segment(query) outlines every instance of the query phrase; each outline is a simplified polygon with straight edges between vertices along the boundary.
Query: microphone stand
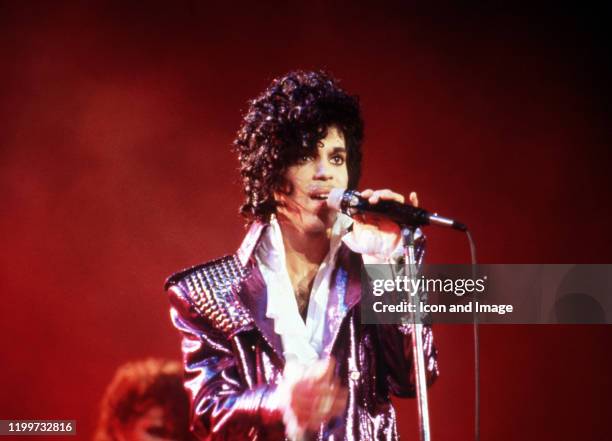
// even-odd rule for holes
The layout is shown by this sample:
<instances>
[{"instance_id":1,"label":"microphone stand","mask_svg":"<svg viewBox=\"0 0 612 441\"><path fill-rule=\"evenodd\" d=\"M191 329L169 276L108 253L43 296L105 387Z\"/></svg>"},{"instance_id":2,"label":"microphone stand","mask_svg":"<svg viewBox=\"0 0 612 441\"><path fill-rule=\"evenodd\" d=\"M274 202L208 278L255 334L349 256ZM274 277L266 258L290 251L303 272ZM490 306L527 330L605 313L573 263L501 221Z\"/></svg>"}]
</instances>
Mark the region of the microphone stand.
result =
<instances>
[{"instance_id":1,"label":"microphone stand","mask_svg":"<svg viewBox=\"0 0 612 441\"><path fill-rule=\"evenodd\" d=\"M415 379L419 424L419 433L421 441L431 441L430 430L428 401L426 379L426 370L423 349L423 327L418 306L420 298L420 292L413 295L409 295L411 304L413 304L415 312L411 313L409 317L404 316L401 323L409 326L412 334L411 342L413 359L413 364L415 372ZM415 252L415 240L414 238L415 228L404 225L400 225L404 250L404 259L405 273L409 280L416 280L417 276L417 264Z\"/></svg>"}]
</instances>

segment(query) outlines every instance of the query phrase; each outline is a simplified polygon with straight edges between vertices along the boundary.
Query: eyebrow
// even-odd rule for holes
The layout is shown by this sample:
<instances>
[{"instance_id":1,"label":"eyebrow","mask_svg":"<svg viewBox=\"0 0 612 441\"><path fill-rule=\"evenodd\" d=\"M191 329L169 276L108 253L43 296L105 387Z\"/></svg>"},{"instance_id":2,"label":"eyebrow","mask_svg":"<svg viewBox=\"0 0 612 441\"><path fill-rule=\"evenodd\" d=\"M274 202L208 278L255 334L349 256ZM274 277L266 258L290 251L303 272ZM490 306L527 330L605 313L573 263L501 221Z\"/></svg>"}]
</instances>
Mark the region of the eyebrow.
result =
<instances>
[{"instance_id":1,"label":"eyebrow","mask_svg":"<svg viewBox=\"0 0 612 441\"><path fill-rule=\"evenodd\" d=\"M346 153L347 151L347 149L345 147L337 146L332 148L331 154L338 153Z\"/></svg>"}]
</instances>

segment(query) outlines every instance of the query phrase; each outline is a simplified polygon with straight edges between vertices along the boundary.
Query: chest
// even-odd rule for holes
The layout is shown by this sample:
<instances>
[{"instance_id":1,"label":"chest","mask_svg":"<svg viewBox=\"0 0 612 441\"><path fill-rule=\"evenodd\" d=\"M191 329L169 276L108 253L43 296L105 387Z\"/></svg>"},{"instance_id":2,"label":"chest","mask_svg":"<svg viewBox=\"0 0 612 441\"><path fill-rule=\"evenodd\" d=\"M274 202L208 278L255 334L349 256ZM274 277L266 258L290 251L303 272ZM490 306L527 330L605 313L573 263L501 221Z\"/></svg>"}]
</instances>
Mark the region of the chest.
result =
<instances>
[{"instance_id":1,"label":"chest","mask_svg":"<svg viewBox=\"0 0 612 441\"><path fill-rule=\"evenodd\" d=\"M290 271L288 271L289 277L297 303L299 312L302 318L306 320L310 298L314 283L319 267L314 265L306 268L306 270L299 273Z\"/></svg>"}]
</instances>

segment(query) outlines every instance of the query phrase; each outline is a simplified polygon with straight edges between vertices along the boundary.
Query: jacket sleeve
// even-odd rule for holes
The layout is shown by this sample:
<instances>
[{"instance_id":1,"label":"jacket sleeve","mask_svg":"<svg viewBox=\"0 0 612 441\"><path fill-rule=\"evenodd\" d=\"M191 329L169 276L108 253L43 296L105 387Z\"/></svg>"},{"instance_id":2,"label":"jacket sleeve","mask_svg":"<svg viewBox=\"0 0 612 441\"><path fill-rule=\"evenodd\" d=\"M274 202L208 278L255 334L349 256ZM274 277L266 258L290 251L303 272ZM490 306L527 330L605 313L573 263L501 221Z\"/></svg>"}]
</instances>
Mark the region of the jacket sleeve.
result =
<instances>
[{"instance_id":1,"label":"jacket sleeve","mask_svg":"<svg viewBox=\"0 0 612 441\"><path fill-rule=\"evenodd\" d=\"M234 440L253 439L257 434L260 439L284 439L284 426L282 422L282 413L276 385L263 385L248 387L239 371L239 364L234 351L234 341L213 327L207 319L197 312L187 294L177 285L171 285L168 290L171 307L171 316L173 324L181 334L183 359L185 372L185 387L190 395L191 407L191 429L199 438L209 440Z\"/></svg>"}]
</instances>

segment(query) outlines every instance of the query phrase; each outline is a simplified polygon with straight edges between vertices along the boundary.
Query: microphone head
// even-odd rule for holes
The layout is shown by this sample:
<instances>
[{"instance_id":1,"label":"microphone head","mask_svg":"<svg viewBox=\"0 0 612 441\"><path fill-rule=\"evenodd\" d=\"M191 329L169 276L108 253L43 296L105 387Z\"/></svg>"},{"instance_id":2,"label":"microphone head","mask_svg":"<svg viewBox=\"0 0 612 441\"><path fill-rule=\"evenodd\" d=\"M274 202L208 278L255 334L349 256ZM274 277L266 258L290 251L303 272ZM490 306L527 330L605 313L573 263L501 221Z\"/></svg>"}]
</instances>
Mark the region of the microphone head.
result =
<instances>
[{"instance_id":1,"label":"microphone head","mask_svg":"<svg viewBox=\"0 0 612 441\"><path fill-rule=\"evenodd\" d=\"M333 188L329 193L327 199L327 206L331 209L338 211L342 211L341 204L346 189L340 188Z\"/></svg>"}]
</instances>

